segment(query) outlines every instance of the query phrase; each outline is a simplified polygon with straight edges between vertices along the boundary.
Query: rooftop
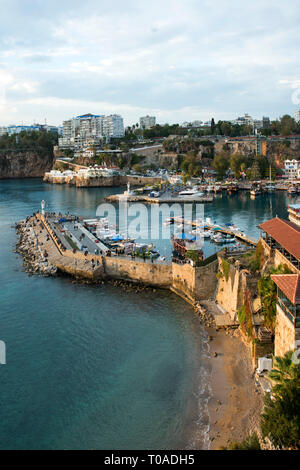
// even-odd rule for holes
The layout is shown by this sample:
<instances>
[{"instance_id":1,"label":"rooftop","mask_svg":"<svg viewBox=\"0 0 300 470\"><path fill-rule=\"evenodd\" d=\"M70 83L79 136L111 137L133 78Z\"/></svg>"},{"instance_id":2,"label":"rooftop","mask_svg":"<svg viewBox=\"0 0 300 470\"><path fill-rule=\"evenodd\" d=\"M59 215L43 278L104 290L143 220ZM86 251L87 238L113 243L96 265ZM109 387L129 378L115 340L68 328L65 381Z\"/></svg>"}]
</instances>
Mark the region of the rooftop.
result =
<instances>
[{"instance_id":1,"label":"rooftop","mask_svg":"<svg viewBox=\"0 0 300 470\"><path fill-rule=\"evenodd\" d=\"M261 224L260 228L269 235L285 249L298 260L300 260L300 227L293 223L289 221L281 219L276 217L272 219Z\"/></svg>"},{"instance_id":2,"label":"rooftop","mask_svg":"<svg viewBox=\"0 0 300 470\"><path fill-rule=\"evenodd\" d=\"M271 275L271 278L282 292L286 295L289 300L294 304L300 304L300 274L285 274L283 275Z\"/></svg>"}]
</instances>

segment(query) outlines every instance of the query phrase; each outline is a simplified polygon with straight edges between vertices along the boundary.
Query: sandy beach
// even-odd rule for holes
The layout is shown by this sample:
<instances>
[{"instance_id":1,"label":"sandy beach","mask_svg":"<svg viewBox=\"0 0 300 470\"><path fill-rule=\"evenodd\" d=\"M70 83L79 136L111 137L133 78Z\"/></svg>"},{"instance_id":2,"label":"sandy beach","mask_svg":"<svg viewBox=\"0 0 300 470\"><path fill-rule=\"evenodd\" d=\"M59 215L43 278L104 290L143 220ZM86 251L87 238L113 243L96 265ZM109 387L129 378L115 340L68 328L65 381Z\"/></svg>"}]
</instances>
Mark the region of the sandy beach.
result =
<instances>
[{"instance_id":1,"label":"sandy beach","mask_svg":"<svg viewBox=\"0 0 300 470\"><path fill-rule=\"evenodd\" d=\"M263 395L261 390L256 384L254 379L249 350L242 340L238 331L232 331L227 333L223 330L217 331L213 328L207 328L208 334L213 338L210 344L212 368L211 382L212 394L209 404L210 426L210 449L217 450L223 446L227 446L232 440L241 441L252 431L256 429L260 420L260 415L263 405ZM214 353L217 353L217 357L214 357Z\"/></svg>"}]
</instances>

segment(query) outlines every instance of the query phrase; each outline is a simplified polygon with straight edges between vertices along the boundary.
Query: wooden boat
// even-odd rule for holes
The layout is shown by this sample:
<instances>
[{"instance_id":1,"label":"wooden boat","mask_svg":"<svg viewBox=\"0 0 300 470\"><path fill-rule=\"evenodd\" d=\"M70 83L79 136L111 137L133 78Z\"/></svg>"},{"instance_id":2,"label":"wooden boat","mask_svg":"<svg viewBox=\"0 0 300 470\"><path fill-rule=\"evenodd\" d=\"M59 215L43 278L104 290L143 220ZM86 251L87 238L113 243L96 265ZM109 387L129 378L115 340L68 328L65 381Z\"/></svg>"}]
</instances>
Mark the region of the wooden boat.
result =
<instances>
[{"instance_id":1,"label":"wooden boat","mask_svg":"<svg viewBox=\"0 0 300 470\"><path fill-rule=\"evenodd\" d=\"M186 257L186 255L187 251L191 249L190 245L194 243L193 240L176 238L174 235L171 239L172 246L174 251L181 255L182 257ZM195 252L197 252L198 256L199 261L203 260L203 253L202 249L195 249Z\"/></svg>"}]
</instances>

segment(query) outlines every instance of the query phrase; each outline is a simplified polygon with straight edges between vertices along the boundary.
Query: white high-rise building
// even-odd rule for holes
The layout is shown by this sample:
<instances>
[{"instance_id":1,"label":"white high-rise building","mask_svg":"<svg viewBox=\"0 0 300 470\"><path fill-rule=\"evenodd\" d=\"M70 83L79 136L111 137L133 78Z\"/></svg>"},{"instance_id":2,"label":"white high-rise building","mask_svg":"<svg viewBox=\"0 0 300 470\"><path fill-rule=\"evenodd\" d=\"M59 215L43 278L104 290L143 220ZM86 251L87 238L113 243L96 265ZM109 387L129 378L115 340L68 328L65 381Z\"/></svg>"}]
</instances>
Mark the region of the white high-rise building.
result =
<instances>
[{"instance_id":1,"label":"white high-rise building","mask_svg":"<svg viewBox=\"0 0 300 470\"><path fill-rule=\"evenodd\" d=\"M300 110L297 110L294 114L294 118L297 123L299 123L300 121Z\"/></svg>"},{"instance_id":2,"label":"white high-rise building","mask_svg":"<svg viewBox=\"0 0 300 470\"><path fill-rule=\"evenodd\" d=\"M149 129L155 126L156 124L156 117L154 116L147 116L149 115L140 118L140 128L143 129Z\"/></svg>"},{"instance_id":3,"label":"white high-rise building","mask_svg":"<svg viewBox=\"0 0 300 470\"><path fill-rule=\"evenodd\" d=\"M103 136L108 137L116 138L120 138L124 137L125 132L124 129L124 125L123 118L119 115L114 114L116 115L113 115L107 116L103 118Z\"/></svg>"},{"instance_id":4,"label":"white high-rise building","mask_svg":"<svg viewBox=\"0 0 300 470\"><path fill-rule=\"evenodd\" d=\"M120 138L124 136L124 127L123 118L118 115L107 116L101 115L85 114L63 122L63 136L59 140L59 146L62 148L69 148L73 147L80 148L85 145L90 145L99 143L104 137Z\"/></svg>"}]
</instances>

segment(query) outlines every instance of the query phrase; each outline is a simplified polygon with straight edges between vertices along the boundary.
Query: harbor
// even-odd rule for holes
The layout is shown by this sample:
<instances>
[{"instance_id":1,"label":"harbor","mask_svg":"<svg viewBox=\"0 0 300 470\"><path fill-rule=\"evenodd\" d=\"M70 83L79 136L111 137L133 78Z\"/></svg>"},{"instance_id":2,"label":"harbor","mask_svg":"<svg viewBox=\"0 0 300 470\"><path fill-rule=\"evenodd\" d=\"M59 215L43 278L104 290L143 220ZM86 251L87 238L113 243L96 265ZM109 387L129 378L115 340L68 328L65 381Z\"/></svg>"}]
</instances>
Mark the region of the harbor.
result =
<instances>
[{"instance_id":1,"label":"harbor","mask_svg":"<svg viewBox=\"0 0 300 470\"><path fill-rule=\"evenodd\" d=\"M237 329L228 330L228 324L237 323L214 302L217 284L216 275L220 265L217 255L226 249L234 260L239 259L238 242L242 245L245 253L255 245L251 243L245 243L235 236L246 236L252 243L259 238L259 223L277 214L285 218L290 200L283 192L262 195L253 202L247 193L242 191L229 198L221 193L214 199L214 203L205 205L205 217L185 221L180 217L162 218L162 223L184 241L201 236L203 243L203 260L195 267L192 262L177 263L172 258L173 250L171 239L155 241L155 251L167 256L165 260L145 258L124 253L116 253L117 246L128 243L151 246L151 238L140 240L133 237L126 238L125 226L115 226L105 217L95 217L94 205L99 189L90 189L82 205L82 195L73 188L57 188L53 187L43 195L47 201L44 222L41 218L40 199L35 199L35 203L25 212L35 214L22 219L14 214L14 220L23 220L17 227L22 237L22 256L27 265L23 267L30 274L41 274L27 278L35 290L36 283L45 282L44 300L50 307L55 300L53 285L60 291L59 300L63 292L64 300L59 308L56 304L55 309L59 314L56 320L60 326L63 320L65 328L72 328L73 319L69 325L70 311L64 321L63 309L72 304L71 318L85 322L94 317L89 310L97 311L93 331L88 334L93 338L99 321L112 303L112 307L104 324L105 331L110 332L114 318L124 328L124 322L130 321L135 304L139 305L131 328L138 328L138 322L148 318L154 322L166 299L171 302L175 293L169 320L173 323L177 315L181 323L189 318L189 307L193 310L192 323L198 319L206 328L210 337L211 359L214 368L213 397L210 404L211 427L210 431L211 449L225 444L232 435L238 438L242 431L238 424L230 434L223 432L222 423L230 422L238 407L246 410L252 425L259 416L257 404L262 397L252 376L248 350L240 338ZM227 302L232 303L235 296L224 278L218 292ZM225 382L235 388L228 402L220 391ZM220 244L211 239L228 235L228 240L233 238L234 233L236 242ZM230 378L234 369L238 375L243 374L243 386ZM237 358L242 358L249 369L241 371ZM103 296L109 290L108 306L103 307ZM206 440L201 433L197 446L202 448ZM82 296L86 290L89 294L81 300L76 293L79 288ZM127 310L126 303L134 295L134 303ZM150 303L145 315L141 304L146 302ZM159 331L163 328L164 318L159 316ZM102 202L107 194L106 189L100 189ZM229 278L237 279L238 273L231 272ZM149 334L148 325L141 335ZM117 330L117 325L113 324L114 338ZM121 296L122 300L116 305L115 300ZM297 217L297 204L293 209ZM101 342L97 341L97 348L101 347ZM196 338L202 338L199 331ZM40 192L34 191L35 198ZM162 341L166 349L166 339ZM96 297L97 305L92 304ZM95 236L100 238L96 244ZM177 313L176 302L180 308ZM43 322L48 320L43 315ZM214 259L208 259L214 254ZM54 314L50 309L52 319Z\"/></svg>"}]
</instances>

